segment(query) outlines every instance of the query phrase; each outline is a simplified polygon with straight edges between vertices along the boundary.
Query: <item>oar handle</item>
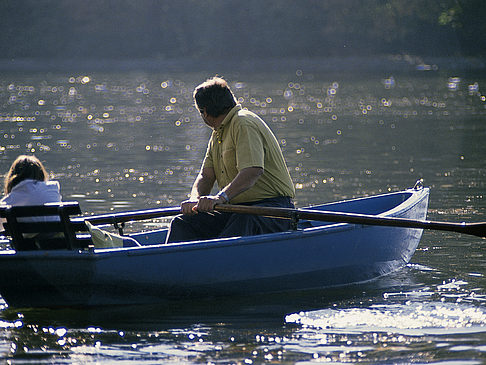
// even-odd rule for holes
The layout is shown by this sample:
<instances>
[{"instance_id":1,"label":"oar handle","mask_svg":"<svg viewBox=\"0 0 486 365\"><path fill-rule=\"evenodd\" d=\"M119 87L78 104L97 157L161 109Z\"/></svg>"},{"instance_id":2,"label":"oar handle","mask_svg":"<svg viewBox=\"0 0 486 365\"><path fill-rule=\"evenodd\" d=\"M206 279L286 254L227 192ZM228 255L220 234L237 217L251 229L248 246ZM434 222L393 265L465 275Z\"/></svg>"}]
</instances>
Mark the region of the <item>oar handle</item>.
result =
<instances>
[{"instance_id":1,"label":"oar handle","mask_svg":"<svg viewBox=\"0 0 486 365\"><path fill-rule=\"evenodd\" d=\"M214 207L214 210L221 212L235 213L244 214L250 214L270 217L277 218L282 218L291 219L295 213L300 211L296 209L273 207L257 206L237 205L225 204L223 205L219 204Z\"/></svg>"}]
</instances>

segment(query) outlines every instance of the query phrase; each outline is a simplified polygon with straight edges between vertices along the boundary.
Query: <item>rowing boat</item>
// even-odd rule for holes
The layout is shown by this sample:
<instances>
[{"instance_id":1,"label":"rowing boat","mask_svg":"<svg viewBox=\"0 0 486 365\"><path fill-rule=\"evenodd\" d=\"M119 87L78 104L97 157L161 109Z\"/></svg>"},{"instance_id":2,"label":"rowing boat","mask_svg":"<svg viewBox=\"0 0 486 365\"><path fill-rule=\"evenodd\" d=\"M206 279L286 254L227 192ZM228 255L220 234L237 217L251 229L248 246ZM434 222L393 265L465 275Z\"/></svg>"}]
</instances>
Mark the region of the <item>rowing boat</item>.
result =
<instances>
[{"instance_id":1,"label":"rowing boat","mask_svg":"<svg viewBox=\"0 0 486 365\"><path fill-rule=\"evenodd\" d=\"M0 251L0 294L10 306L21 307L91 306L114 305L153 304L176 298L240 295L291 291L362 283L398 270L409 262L420 241L423 229L418 228L396 227L304 220L300 220L294 230L279 233L168 244L164 244L167 228L132 233L127 236L138 244L131 247L37 250L19 250L9 249ZM311 211L339 212L419 220L426 219L430 189L420 186L402 191L312 206Z\"/></svg>"}]
</instances>

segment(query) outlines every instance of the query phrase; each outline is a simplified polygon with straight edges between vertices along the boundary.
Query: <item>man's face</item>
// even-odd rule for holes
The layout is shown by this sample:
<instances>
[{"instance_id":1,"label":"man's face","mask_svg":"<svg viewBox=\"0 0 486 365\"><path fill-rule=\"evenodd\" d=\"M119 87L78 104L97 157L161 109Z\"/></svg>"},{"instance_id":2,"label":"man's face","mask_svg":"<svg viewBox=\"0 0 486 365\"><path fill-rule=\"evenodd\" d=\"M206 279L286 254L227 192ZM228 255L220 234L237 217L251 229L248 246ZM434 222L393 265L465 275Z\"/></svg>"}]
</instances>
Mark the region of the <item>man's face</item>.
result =
<instances>
[{"instance_id":1,"label":"man's face","mask_svg":"<svg viewBox=\"0 0 486 365\"><path fill-rule=\"evenodd\" d=\"M198 108L199 111L202 118L206 125L207 125L212 128L214 128L214 126L212 120L213 119L209 120L208 117L210 118L207 113L205 108Z\"/></svg>"}]
</instances>

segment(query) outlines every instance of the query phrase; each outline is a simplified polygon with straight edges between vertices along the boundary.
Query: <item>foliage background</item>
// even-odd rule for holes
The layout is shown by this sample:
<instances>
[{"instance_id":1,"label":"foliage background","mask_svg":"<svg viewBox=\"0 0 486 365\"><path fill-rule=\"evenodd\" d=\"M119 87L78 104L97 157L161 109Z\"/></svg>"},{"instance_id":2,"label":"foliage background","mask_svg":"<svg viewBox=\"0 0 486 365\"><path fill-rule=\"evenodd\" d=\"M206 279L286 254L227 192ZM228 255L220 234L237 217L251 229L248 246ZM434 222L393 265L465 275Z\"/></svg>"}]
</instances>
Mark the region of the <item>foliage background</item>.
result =
<instances>
[{"instance_id":1,"label":"foliage background","mask_svg":"<svg viewBox=\"0 0 486 365\"><path fill-rule=\"evenodd\" d=\"M156 59L160 60L188 58L194 61L263 59L293 57L310 58L321 57L364 56L390 54L409 54L444 57L457 56L486 56L486 0L366 0L245 0L179 0L175 1L155 0L1 0L0 5L0 59L21 59Z\"/></svg>"}]
</instances>

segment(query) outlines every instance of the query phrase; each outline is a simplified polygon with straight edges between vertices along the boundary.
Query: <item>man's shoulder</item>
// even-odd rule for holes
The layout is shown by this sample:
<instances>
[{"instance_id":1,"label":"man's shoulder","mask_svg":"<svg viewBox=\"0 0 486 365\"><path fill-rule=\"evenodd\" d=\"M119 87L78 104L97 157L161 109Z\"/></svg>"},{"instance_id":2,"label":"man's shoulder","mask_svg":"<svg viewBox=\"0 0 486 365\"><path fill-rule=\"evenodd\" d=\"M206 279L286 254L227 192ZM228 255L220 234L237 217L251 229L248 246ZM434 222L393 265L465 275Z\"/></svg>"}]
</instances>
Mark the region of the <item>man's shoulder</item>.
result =
<instances>
[{"instance_id":1,"label":"man's shoulder","mask_svg":"<svg viewBox=\"0 0 486 365\"><path fill-rule=\"evenodd\" d=\"M244 108L240 108L242 109L237 110L236 115L237 117L242 118L259 118L259 116L255 113L247 109Z\"/></svg>"},{"instance_id":2,"label":"man's shoulder","mask_svg":"<svg viewBox=\"0 0 486 365\"><path fill-rule=\"evenodd\" d=\"M233 127L240 127L249 126L247 127L253 126L253 127L257 126L261 126L265 125L265 123L257 114L246 109L240 109L235 115L232 122Z\"/></svg>"}]
</instances>

